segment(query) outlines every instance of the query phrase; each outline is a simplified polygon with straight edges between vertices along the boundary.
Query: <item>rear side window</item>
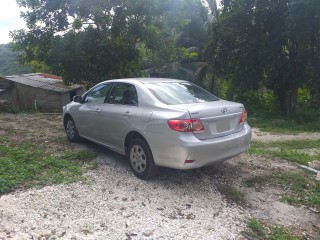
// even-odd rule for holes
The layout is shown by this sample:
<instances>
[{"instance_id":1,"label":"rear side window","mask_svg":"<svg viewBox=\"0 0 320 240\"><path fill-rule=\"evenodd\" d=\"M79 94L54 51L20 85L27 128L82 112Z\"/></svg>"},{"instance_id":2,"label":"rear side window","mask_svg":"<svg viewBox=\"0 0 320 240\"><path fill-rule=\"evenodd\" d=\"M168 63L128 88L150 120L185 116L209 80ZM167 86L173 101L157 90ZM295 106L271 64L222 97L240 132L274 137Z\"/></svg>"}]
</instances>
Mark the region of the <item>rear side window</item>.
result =
<instances>
[{"instance_id":1,"label":"rear side window","mask_svg":"<svg viewBox=\"0 0 320 240\"><path fill-rule=\"evenodd\" d=\"M185 82L160 82L156 83L150 83L146 84L147 87L152 94L160 101L165 104L170 105L186 104L195 103L210 102L219 100L219 98L210 93L194 84Z\"/></svg>"},{"instance_id":2,"label":"rear side window","mask_svg":"<svg viewBox=\"0 0 320 240\"><path fill-rule=\"evenodd\" d=\"M137 92L134 86L130 84L122 83L116 83L112 89L109 96L109 99L106 101L111 104L115 104L128 105L137 106L138 102L138 99Z\"/></svg>"}]
</instances>

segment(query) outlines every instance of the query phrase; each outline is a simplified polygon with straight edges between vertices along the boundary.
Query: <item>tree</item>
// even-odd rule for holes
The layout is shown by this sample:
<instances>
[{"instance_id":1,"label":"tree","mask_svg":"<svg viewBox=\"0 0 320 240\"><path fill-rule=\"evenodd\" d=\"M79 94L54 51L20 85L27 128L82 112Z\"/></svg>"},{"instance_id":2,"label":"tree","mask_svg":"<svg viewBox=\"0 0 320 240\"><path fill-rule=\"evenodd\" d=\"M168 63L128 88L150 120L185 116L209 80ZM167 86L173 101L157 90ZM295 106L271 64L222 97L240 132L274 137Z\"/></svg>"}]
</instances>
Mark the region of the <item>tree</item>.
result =
<instances>
[{"instance_id":1,"label":"tree","mask_svg":"<svg viewBox=\"0 0 320 240\"><path fill-rule=\"evenodd\" d=\"M18 60L18 56L21 52L15 52L12 47L12 44L0 44L0 76L15 75L24 73L28 73L32 70L31 69L30 65L23 65L19 64Z\"/></svg>"},{"instance_id":2,"label":"tree","mask_svg":"<svg viewBox=\"0 0 320 240\"><path fill-rule=\"evenodd\" d=\"M20 30L12 32L13 39L17 46L25 51L24 61L29 62L33 60L43 62L52 68L52 72L63 76L67 82L100 81L109 78L137 76L141 70L139 66L139 58L137 46L140 41L151 45L159 31L157 25L166 7L167 1L139 0L135 1L123 0L94 0L90 1L78 0L47 0L43 1L33 0L16 0L20 6L28 9L21 14L28 26L28 31Z\"/></svg>"},{"instance_id":3,"label":"tree","mask_svg":"<svg viewBox=\"0 0 320 240\"><path fill-rule=\"evenodd\" d=\"M295 112L298 88L307 85L310 81L314 83L317 77L313 76L311 81L310 71L316 72L318 66L316 49L319 49L319 30L320 18L316 17L319 12L319 1L313 0L223 0L221 13L212 26L211 38L207 47L207 58L212 65L216 76L230 79L236 91L240 94L249 90L257 90L261 85L266 86L273 90L278 96L283 114L289 114Z\"/></svg>"},{"instance_id":4,"label":"tree","mask_svg":"<svg viewBox=\"0 0 320 240\"><path fill-rule=\"evenodd\" d=\"M25 51L22 61L26 62L35 61L43 63L49 66L54 74L62 75L67 82L96 82L110 78L141 76L142 63L157 68L179 60L181 50L190 46L200 45L203 49L206 36L203 32L204 25L201 21L207 20L209 15L215 13L216 5L214 0L209 0L206 8L199 0L176 0L172 1L166 0L94 0L90 1L80 0L17 0L19 6L26 8L22 15L28 26L28 30L17 30L11 33L17 47ZM201 18L197 15L201 13Z\"/></svg>"}]
</instances>

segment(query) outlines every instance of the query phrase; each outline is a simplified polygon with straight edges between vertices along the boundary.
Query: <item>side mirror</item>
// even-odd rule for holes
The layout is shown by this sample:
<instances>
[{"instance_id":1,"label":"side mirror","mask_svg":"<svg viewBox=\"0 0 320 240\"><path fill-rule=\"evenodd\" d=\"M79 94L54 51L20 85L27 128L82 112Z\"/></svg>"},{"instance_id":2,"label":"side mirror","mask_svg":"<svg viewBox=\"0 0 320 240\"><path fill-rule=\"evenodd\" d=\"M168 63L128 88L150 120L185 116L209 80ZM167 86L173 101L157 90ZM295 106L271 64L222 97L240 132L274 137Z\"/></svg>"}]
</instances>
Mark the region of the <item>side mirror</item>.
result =
<instances>
[{"instance_id":1,"label":"side mirror","mask_svg":"<svg viewBox=\"0 0 320 240\"><path fill-rule=\"evenodd\" d=\"M77 95L73 97L73 101L79 103L83 102L82 101L82 97L78 95Z\"/></svg>"}]
</instances>

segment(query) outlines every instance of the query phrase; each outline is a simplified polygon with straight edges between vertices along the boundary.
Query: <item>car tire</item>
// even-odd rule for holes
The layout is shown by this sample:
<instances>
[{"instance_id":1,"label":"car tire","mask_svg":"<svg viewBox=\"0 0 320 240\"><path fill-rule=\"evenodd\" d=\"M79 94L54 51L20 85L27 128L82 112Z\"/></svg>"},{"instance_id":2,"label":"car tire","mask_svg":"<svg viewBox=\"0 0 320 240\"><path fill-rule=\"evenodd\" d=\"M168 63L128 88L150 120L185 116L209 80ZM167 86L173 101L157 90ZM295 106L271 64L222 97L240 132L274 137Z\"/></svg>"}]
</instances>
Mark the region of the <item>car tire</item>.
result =
<instances>
[{"instance_id":1,"label":"car tire","mask_svg":"<svg viewBox=\"0 0 320 240\"><path fill-rule=\"evenodd\" d=\"M80 137L78 131L74 122L72 118L71 117L67 117L64 122L65 131L67 136L70 141L74 142L78 142L80 139Z\"/></svg>"},{"instance_id":2,"label":"car tire","mask_svg":"<svg viewBox=\"0 0 320 240\"><path fill-rule=\"evenodd\" d=\"M132 172L139 178L142 179L147 179L152 177L156 175L158 168L155 164L154 161L151 150L148 144L143 139L137 138L138 139L133 139L130 143L127 154Z\"/></svg>"}]
</instances>

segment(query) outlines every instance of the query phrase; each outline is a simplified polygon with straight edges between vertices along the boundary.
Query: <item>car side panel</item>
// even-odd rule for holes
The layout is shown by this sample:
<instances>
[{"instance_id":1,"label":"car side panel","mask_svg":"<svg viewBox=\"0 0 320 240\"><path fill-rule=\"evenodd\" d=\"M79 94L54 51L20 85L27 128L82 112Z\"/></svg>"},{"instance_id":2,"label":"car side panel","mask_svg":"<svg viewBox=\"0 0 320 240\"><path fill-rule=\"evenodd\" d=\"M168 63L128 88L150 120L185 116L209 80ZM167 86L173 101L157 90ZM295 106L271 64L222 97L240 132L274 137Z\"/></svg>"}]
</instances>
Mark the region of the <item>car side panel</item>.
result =
<instances>
[{"instance_id":1,"label":"car side panel","mask_svg":"<svg viewBox=\"0 0 320 240\"><path fill-rule=\"evenodd\" d=\"M96 126L99 130L98 139L100 141L104 144L117 148L122 148L123 144L122 143L123 136L125 135L129 128L132 124L136 116L137 110L138 109L136 106L113 104L105 104L102 108L98 120L97 118Z\"/></svg>"}]
</instances>

